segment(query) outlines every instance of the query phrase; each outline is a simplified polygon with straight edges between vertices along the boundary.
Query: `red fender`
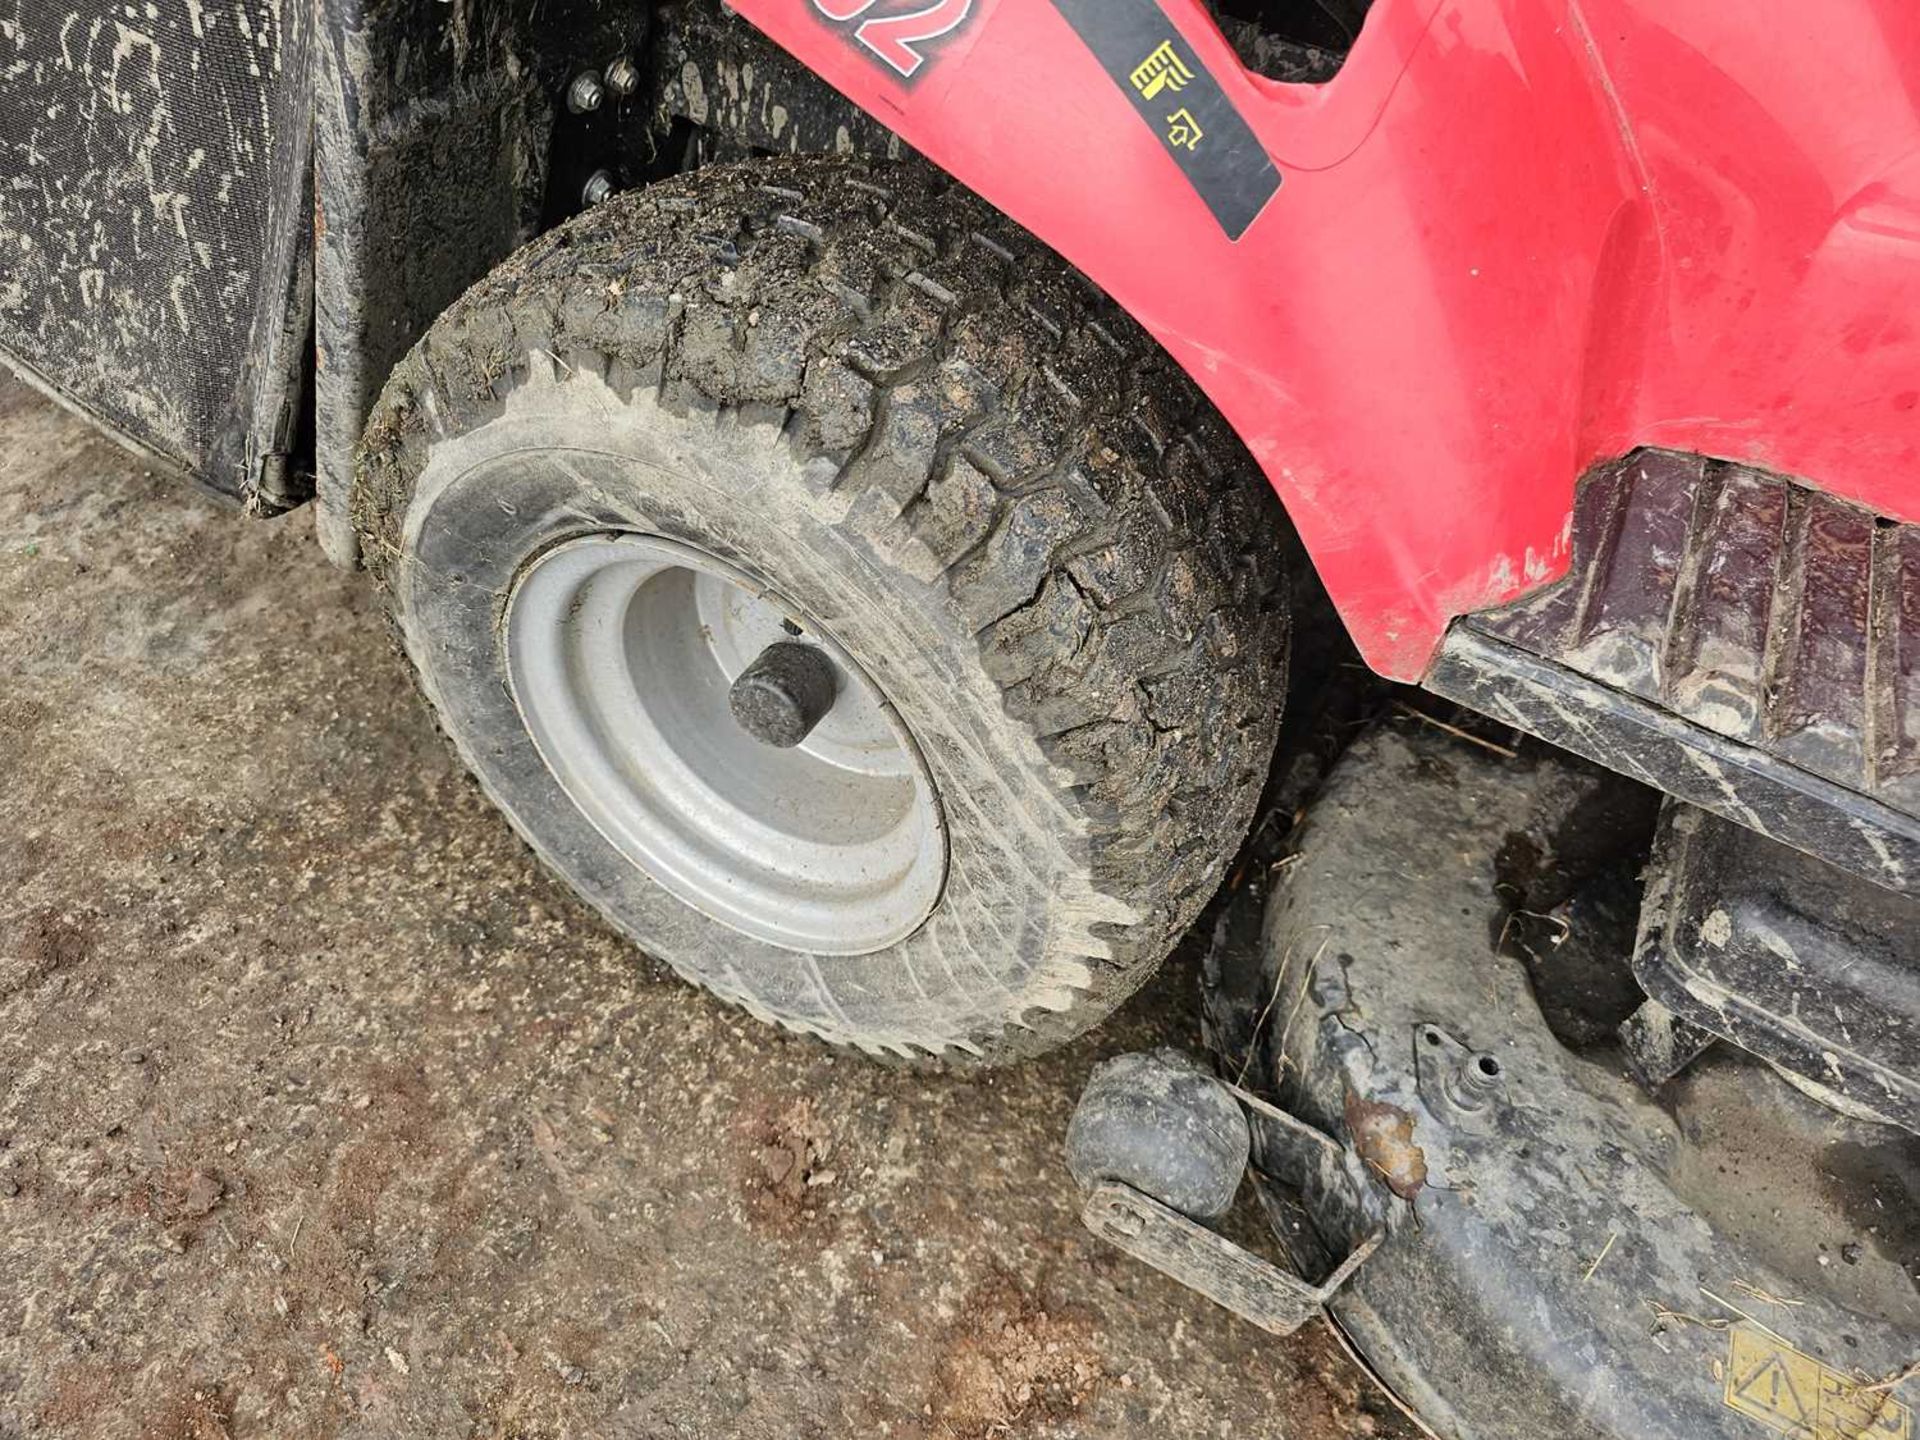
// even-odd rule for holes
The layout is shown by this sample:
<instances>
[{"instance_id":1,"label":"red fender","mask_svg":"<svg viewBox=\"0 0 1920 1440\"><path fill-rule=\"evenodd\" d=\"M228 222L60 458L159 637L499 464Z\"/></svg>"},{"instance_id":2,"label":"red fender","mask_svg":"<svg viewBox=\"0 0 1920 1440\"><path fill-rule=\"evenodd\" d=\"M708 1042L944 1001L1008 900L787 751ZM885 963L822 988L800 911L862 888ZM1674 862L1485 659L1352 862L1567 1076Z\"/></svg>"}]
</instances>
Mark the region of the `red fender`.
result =
<instances>
[{"instance_id":1,"label":"red fender","mask_svg":"<svg viewBox=\"0 0 1920 1440\"><path fill-rule=\"evenodd\" d=\"M1199 0L735 0L735 8L827 81L1086 272L1145 325L1206 390L1267 471L1362 652L1384 675L1418 680L1452 617L1513 598L1565 573L1573 486L1588 466L1644 443L1697 451L1793 474L1901 520L1920 518L1920 5L1884 0L1377 0L1345 68L1324 86L1281 85L1246 72ZM1162 40L1181 69L1155 86L1154 56Z\"/></svg>"}]
</instances>

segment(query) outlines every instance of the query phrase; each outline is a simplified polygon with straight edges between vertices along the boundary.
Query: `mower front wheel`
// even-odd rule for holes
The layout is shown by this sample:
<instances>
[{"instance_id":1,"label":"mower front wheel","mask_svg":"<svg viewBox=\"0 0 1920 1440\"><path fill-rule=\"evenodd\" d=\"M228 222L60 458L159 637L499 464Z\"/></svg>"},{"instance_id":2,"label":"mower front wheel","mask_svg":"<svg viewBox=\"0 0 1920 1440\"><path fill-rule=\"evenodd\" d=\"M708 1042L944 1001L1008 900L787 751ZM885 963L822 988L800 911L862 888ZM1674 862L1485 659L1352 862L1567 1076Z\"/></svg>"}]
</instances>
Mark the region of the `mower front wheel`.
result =
<instances>
[{"instance_id":1,"label":"mower front wheel","mask_svg":"<svg viewBox=\"0 0 1920 1440\"><path fill-rule=\"evenodd\" d=\"M454 307L395 372L367 431L354 517L427 697L470 768L534 849L613 923L686 977L768 1020L868 1050L1003 1058L1040 1049L1090 1026L1136 987L1198 912L1247 826L1274 741L1288 632L1276 508L1248 457L1183 377L1083 282L976 201L923 170L823 158L707 169L598 208L519 254Z\"/></svg>"}]
</instances>

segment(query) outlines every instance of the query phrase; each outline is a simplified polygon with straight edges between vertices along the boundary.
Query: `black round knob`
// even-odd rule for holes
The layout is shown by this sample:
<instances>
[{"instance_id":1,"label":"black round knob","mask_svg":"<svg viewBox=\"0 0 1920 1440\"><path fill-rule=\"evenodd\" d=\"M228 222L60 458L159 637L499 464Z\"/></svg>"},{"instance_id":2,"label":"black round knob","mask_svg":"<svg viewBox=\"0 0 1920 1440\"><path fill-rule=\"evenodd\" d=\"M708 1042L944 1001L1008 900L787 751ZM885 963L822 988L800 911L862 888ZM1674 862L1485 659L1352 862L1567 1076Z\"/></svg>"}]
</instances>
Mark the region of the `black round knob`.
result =
<instances>
[{"instance_id":1,"label":"black round knob","mask_svg":"<svg viewBox=\"0 0 1920 1440\"><path fill-rule=\"evenodd\" d=\"M837 677L833 661L817 647L793 641L781 641L768 646L732 684L729 700L731 712L741 728L758 741L781 749L800 745L831 709L837 694Z\"/></svg>"}]
</instances>

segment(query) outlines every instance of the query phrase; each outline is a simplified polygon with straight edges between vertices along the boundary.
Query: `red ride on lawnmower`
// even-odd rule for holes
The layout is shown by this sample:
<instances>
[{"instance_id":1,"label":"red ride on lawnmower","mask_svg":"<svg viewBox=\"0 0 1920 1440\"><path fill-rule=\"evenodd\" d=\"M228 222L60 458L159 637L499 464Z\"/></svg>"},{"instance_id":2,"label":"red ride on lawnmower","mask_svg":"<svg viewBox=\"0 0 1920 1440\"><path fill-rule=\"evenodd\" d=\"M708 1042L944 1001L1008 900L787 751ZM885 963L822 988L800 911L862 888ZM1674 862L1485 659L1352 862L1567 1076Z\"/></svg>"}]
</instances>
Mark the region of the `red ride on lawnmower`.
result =
<instances>
[{"instance_id":1,"label":"red ride on lawnmower","mask_svg":"<svg viewBox=\"0 0 1920 1440\"><path fill-rule=\"evenodd\" d=\"M441 725L518 831L612 923L691 979L766 1020L869 1051L1002 1062L1084 1032L1133 991L1208 903L1253 819L1278 731L1294 600L1324 592L1369 665L1534 739L1378 729L1350 746L1287 844L1218 914L1206 1012L1223 1079L1173 1055L1125 1057L1095 1076L1068 1144L1096 1231L1278 1332L1325 1307L1428 1427L1450 1437L1910 1436L1920 1257L1920 328L1920 9L1898 0L756 0L474 0L81 10L23 0L0 30L0 354L154 461L272 513L311 499L328 553L373 575ZM1210 1229L1251 1168L1292 1272Z\"/></svg>"}]
</instances>

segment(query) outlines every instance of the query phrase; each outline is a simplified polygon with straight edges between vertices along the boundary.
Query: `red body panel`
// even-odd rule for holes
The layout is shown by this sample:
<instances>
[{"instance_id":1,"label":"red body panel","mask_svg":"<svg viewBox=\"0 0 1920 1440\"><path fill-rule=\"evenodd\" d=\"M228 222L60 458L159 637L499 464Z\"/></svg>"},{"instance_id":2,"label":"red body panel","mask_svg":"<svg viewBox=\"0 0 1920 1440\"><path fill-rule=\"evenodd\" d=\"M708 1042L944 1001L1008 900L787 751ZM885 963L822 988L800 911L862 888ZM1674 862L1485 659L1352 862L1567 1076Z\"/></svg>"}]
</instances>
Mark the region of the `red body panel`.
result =
<instances>
[{"instance_id":1,"label":"red body panel","mask_svg":"<svg viewBox=\"0 0 1920 1440\"><path fill-rule=\"evenodd\" d=\"M1698 451L1797 475L1896 518L1920 519L1920 5L1887 0L1377 0L1344 70L1324 87L1280 85L1246 73L1198 0L1160 0L1170 24L1219 81L1281 171L1283 186L1238 242L1229 239L1161 142L1050 0L734 0L737 9L836 87L1075 263L1140 320L1203 385L1267 470L1365 657L1386 675L1417 680L1452 616L1504 601L1565 572L1572 490L1590 464L1644 443ZM906 82L855 36L860 19L918 16L892 33L946 29L891 55L918 69Z\"/></svg>"}]
</instances>

